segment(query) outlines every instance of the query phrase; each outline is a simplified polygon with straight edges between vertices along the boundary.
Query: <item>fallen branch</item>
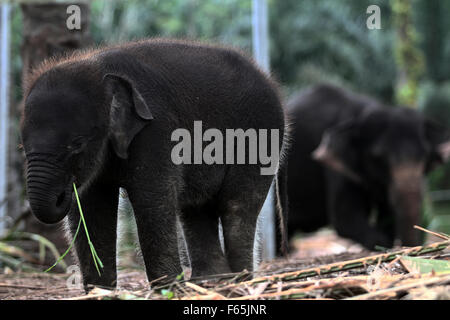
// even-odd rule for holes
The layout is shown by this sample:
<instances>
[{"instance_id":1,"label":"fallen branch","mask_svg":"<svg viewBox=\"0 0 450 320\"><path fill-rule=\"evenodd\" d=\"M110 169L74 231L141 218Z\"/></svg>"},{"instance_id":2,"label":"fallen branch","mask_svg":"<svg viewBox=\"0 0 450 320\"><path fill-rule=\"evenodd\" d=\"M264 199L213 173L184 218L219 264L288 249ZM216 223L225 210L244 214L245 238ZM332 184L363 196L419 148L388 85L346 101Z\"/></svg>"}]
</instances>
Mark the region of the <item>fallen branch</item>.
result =
<instances>
[{"instance_id":1,"label":"fallen branch","mask_svg":"<svg viewBox=\"0 0 450 320\"><path fill-rule=\"evenodd\" d=\"M414 228L430 234L435 236L444 240L450 240L450 237L449 237L446 235L439 233L431 231L416 225L414 225Z\"/></svg>"},{"instance_id":2,"label":"fallen branch","mask_svg":"<svg viewBox=\"0 0 450 320\"><path fill-rule=\"evenodd\" d=\"M87 295L79 296L65 299L68 300L83 300L96 299L106 297L116 297L117 295L115 291L108 290L99 288L98 287L94 287Z\"/></svg>"},{"instance_id":3,"label":"fallen branch","mask_svg":"<svg viewBox=\"0 0 450 320\"><path fill-rule=\"evenodd\" d=\"M79 296L70 298L62 299L65 300L86 300L102 298L107 297L113 295L112 293L100 293L98 294L89 295Z\"/></svg>"},{"instance_id":4,"label":"fallen branch","mask_svg":"<svg viewBox=\"0 0 450 320\"><path fill-rule=\"evenodd\" d=\"M265 276L238 283L229 284L218 288L220 290L224 290L233 288L237 286L250 285L267 281L271 282L296 280L309 277L328 274L371 265L381 262L388 262L397 258L397 256L402 255L415 256L431 252L443 250L450 245L450 241L444 241L423 246L419 246L388 253L371 256L342 262L338 262L318 267L268 276Z\"/></svg>"},{"instance_id":5,"label":"fallen branch","mask_svg":"<svg viewBox=\"0 0 450 320\"><path fill-rule=\"evenodd\" d=\"M227 298L222 295L216 292L214 292L199 286L195 284L190 282L186 282L185 285L190 288L202 294L207 295L209 296L209 300L210 299L216 300L221 299L225 300Z\"/></svg>"},{"instance_id":6,"label":"fallen branch","mask_svg":"<svg viewBox=\"0 0 450 320\"><path fill-rule=\"evenodd\" d=\"M441 277L434 277L430 279L422 281L416 281L409 284L399 286L391 288L379 290L377 291L345 299L348 300L363 300L373 298L382 295L390 294L391 293L395 293L399 291L406 290L417 287L422 286L426 286L430 285L435 284L445 283L450 281L450 275L446 275Z\"/></svg>"},{"instance_id":7,"label":"fallen branch","mask_svg":"<svg viewBox=\"0 0 450 320\"><path fill-rule=\"evenodd\" d=\"M13 284L0 283L0 287L9 288L23 289L40 290L44 290L48 289L46 287L38 286L29 286L25 285Z\"/></svg>"}]
</instances>

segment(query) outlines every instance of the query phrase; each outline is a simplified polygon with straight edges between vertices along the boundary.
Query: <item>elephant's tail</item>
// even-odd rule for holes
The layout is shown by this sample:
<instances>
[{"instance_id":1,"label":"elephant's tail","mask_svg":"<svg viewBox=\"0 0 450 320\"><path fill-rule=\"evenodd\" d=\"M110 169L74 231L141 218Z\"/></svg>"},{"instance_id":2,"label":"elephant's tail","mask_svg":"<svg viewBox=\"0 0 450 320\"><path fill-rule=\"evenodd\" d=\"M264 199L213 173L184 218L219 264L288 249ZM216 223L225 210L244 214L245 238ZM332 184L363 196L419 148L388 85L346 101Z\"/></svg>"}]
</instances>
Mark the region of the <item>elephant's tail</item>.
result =
<instances>
[{"instance_id":1,"label":"elephant's tail","mask_svg":"<svg viewBox=\"0 0 450 320\"><path fill-rule=\"evenodd\" d=\"M278 251L285 257L287 257L289 249L288 236L288 207L287 184L287 162L280 165L278 172L275 178L275 208L276 214L279 220L279 229L277 242L279 245Z\"/></svg>"},{"instance_id":2,"label":"elephant's tail","mask_svg":"<svg viewBox=\"0 0 450 320\"><path fill-rule=\"evenodd\" d=\"M278 256L281 255L287 258L289 250L288 225L288 198L287 187L288 171L287 173L288 165L288 153L291 143L291 131L293 127L292 120L285 111L285 125L283 135L282 149L281 151L278 171L275 177L275 190L274 201L275 209L279 222L279 226L276 230L276 240L277 246L276 251Z\"/></svg>"}]
</instances>

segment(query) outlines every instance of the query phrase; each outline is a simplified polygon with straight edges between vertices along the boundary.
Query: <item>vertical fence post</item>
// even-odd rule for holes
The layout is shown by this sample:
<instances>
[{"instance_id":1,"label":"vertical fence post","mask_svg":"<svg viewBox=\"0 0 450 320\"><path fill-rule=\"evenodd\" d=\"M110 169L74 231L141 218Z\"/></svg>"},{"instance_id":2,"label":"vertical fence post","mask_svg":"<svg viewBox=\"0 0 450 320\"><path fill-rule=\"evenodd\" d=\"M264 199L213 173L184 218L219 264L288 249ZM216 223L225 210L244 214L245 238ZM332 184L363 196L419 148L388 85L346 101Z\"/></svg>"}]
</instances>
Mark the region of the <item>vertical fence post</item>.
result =
<instances>
[{"instance_id":1,"label":"vertical fence post","mask_svg":"<svg viewBox=\"0 0 450 320\"><path fill-rule=\"evenodd\" d=\"M268 11L267 0L252 0L252 29L253 51L253 55L256 61L265 72L269 72L270 68L269 55L268 17ZM258 226L259 240L262 247L262 256L263 260L272 260L275 256L275 232L274 203L273 198L274 192L272 185L259 216L258 221Z\"/></svg>"},{"instance_id":2,"label":"vertical fence post","mask_svg":"<svg viewBox=\"0 0 450 320\"><path fill-rule=\"evenodd\" d=\"M4 2L1 6L0 31L0 234L2 234L6 228L5 224L7 203L7 171L8 149L9 117L9 53L10 46L9 39L9 15L10 5Z\"/></svg>"},{"instance_id":3,"label":"vertical fence post","mask_svg":"<svg viewBox=\"0 0 450 320\"><path fill-rule=\"evenodd\" d=\"M260 66L264 71L269 72L270 67L269 58L269 50L268 27L268 19L267 4L267 0L253 0L252 11L252 30L253 50L253 54L255 59Z\"/></svg>"}]
</instances>

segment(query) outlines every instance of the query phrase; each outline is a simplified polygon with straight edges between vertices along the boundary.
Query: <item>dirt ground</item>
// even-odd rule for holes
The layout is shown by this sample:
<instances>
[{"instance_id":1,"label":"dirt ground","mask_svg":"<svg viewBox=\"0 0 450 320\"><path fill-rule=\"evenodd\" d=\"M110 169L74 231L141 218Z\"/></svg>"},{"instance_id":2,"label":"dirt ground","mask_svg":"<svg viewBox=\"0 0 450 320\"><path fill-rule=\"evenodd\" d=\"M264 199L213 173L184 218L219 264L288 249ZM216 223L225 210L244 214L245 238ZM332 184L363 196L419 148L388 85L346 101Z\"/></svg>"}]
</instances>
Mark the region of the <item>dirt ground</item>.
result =
<instances>
[{"instance_id":1,"label":"dirt ground","mask_svg":"<svg viewBox=\"0 0 450 320\"><path fill-rule=\"evenodd\" d=\"M394 263L356 268L331 274L306 277L293 282L282 282L281 277L258 285L249 282L247 277L243 277L242 285L229 282L224 286L222 282L216 280L184 283L183 285L178 284L165 291L150 290L144 270L126 268L118 271L118 290L112 291L96 288L87 296L82 289L73 286L74 282L69 274L12 272L11 270L0 270L0 300L49 300L72 299L76 300L109 298L114 299L149 299L185 298L192 299L214 299L238 297L251 299L260 294L262 298L280 297L282 291L287 293L282 296L288 298L326 298L337 299L366 294L372 290L366 288L370 274L378 270L384 270L383 282L387 277L410 287L413 280L418 281L417 275L413 277L394 261ZM288 260L284 259L261 263L260 270L256 276L270 276L281 273L287 274L301 270L315 268L333 263L357 259L376 254L365 250L359 245L347 240L338 237L332 232L326 230L293 242L294 251ZM431 298L450 299L450 278L446 277L436 282L432 296L428 291L426 296L423 291L412 297L409 291L410 298L424 299ZM448 248L437 255L444 259L449 259L450 253ZM392 290L392 282L382 289L394 291L395 295L389 297L398 298L398 291ZM430 279L421 277L420 281L428 283ZM345 291L336 291L337 286ZM271 288L276 284L279 288ZM412 289L417 288L413 283Z\"/></svg>"}]
</instances>

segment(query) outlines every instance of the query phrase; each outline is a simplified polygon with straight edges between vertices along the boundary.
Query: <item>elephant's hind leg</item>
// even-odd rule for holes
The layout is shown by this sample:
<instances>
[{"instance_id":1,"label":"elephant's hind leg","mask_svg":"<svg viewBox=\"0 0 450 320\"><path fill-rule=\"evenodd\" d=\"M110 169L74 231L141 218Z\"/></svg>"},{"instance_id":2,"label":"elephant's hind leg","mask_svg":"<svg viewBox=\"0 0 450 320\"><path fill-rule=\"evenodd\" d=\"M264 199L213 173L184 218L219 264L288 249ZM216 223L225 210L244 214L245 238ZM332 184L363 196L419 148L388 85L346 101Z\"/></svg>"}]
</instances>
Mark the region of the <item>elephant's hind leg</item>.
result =
<instances>
[{"instance_id":1,"label":"elephant's hind leg","mask_svg":"<svg viewBox=\"0 0 450 320\"><path fill-rule=\"evenodd\" d=\"M254 265L254 248L258 215L262 207L274 176L268 176L260 175L259 167L235 167L228 172L225 184L220 196L220 214L223 230L226 256L232 272L239 272L245 269L252 272Z\"/></svg>"},{"instance_id":2,"label":"elephant's hind leg","mask_svg":"<svg viewBox=\"0 0 450 320\"><path fill-rule=\"evenodd\" d=\"M229 273L230 269L220 244L219 235L219 219L214 207L205 205L200 208L188 208L183 210L182 221L184 229L184 233L189 253L191 264L193 277L215 274Z\"/></svg>"}]
</instances>

